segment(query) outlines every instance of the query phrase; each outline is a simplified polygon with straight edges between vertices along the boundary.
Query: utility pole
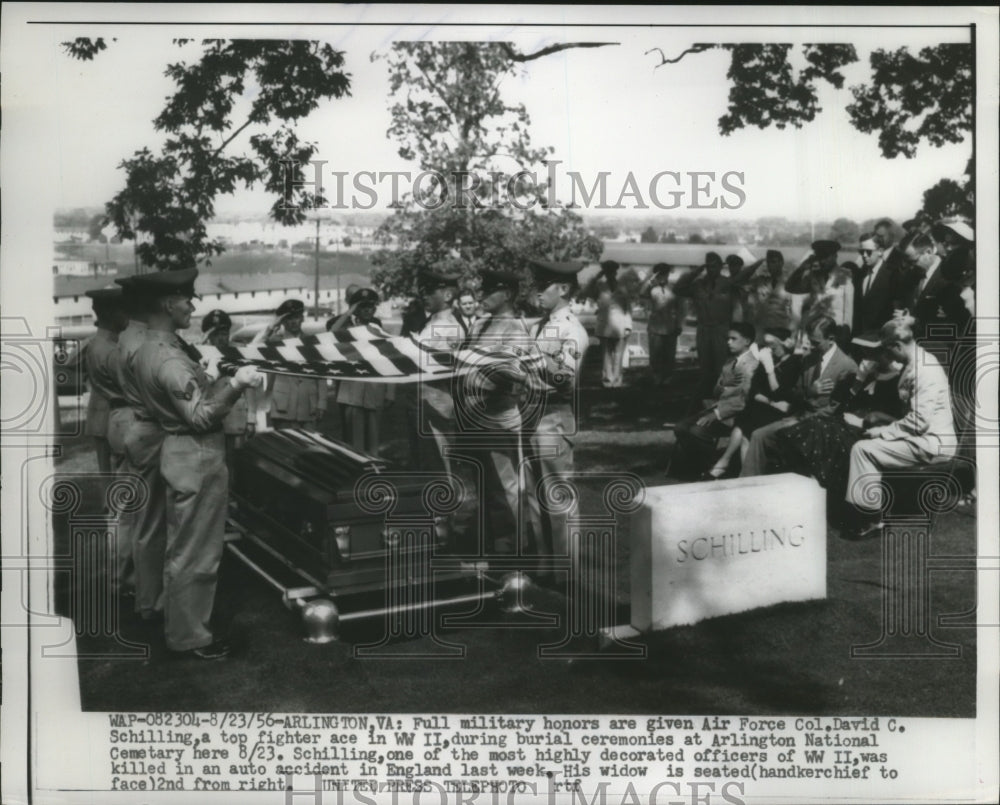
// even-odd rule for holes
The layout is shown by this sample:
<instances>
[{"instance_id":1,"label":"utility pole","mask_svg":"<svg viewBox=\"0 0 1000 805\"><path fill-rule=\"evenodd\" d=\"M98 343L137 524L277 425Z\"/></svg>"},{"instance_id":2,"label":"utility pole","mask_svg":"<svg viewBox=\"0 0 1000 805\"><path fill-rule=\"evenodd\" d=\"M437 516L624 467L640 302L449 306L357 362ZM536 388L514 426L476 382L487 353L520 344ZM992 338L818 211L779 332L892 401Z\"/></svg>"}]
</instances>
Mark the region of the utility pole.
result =
<instances>
[{"instance_id":1,"label":"utility pole","mask_svg":"<svg viewBox=\"0 0 1000 805\"><path fill-rule=\"evenodd\" d=\"M314 289L314 315L318 320L319 316L319 275L320 253L320 219L317 213L316 222L315 266Z\"/></svg>"}]
</instances>

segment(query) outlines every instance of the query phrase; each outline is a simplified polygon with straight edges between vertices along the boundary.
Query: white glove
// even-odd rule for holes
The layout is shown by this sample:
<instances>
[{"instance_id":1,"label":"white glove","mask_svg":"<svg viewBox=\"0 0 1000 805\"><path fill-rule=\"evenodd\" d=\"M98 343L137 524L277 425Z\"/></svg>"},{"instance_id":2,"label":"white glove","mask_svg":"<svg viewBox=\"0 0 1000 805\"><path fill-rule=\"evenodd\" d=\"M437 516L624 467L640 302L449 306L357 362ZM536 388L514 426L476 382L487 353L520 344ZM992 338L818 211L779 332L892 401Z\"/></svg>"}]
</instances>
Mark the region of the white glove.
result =
<instances>
[{"instance_id":1,"label":"white glove","mask_svg":"<svg viewBox=\"0 0 1000 805\"><path fill-rule=\"evenodd\" d=\"M209 379L213 382L217 380L221 376L218 367L220 357L216 357L211 359L205 359L201 361L201 365Z\"/></svg>"},{"instance_id":2,"label":"white glove","mask_svg":"<svg viewBox=\"0 0 1000 805\"><path fill-rule=\"evenodd\" d=\"M230 379L231 385L235 388L247 388L252 387L259 388L263 386L265 376L254 366L247 365L240 367Z\"/></svg>"}]
</instances>

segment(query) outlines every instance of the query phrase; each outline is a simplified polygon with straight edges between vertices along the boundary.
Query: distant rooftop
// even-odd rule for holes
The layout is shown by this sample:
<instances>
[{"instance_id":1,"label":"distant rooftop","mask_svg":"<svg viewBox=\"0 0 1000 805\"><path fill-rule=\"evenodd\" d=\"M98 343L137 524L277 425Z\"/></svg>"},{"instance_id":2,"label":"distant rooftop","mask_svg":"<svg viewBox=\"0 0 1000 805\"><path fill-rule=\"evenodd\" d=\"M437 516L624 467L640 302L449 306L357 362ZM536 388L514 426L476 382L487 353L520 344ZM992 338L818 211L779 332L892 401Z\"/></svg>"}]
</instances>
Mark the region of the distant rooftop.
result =
<instances>
[{"instance_id":1,"label":"distant rooftop","mask_svg":"<svg viewBox=\"0 0 1000 805\"><path fill-rule=\"evenodd\" d=\"M237 292L264 291L283 288L296 288L313 289L315 280L314 275L301 272L291 272L271 273L259 272L239 274L200 274L195 284L195 289L199 295ZM108 287L115 287L114 276L93 277L73 276L56 276L54 280L54 297L58 298L74 296L81 296L90 290ZM337 288L337 276L320 275L319 285L321 290L331 290ZM341 288L359 280L354 273L344 273L340 278Z\"/></svg>"}]
</instances>

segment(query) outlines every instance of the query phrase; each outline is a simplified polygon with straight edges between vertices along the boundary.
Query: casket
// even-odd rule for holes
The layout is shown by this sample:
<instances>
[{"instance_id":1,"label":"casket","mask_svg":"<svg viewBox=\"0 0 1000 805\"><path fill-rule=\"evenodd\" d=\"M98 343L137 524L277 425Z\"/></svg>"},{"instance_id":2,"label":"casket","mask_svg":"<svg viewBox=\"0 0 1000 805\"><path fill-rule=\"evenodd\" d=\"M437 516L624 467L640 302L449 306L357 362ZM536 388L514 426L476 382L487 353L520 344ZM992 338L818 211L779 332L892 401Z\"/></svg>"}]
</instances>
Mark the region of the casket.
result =
<instances>
[{"instance_id":1,"label":"casket","mask_svg":"<svg viewBox=\"0 0 1000 805\"><path fill-rule=\"evenodd\" d=\"M300 429L284 429L258 434L237 451L230 486L236 524L289 567L316 584L320 593L336 597L382 589L399 584L417 584L431 577L431 562L444 546L441 512L430 510L434 496L427 494L429 479L393 472L384 460L358 452L346 444ZM465 573L434 571L434 583Z\"/></svg>"}]
</instances>

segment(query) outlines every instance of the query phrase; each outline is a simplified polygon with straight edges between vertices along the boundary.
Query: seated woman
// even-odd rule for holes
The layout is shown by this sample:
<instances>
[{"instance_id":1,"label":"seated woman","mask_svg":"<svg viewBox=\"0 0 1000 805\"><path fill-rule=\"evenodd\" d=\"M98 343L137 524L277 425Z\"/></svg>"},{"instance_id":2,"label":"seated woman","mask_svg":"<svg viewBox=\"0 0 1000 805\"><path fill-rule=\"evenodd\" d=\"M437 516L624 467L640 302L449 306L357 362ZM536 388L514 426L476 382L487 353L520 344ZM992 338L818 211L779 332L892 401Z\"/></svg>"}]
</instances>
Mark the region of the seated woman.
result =
<instances>
[{"instance_id":1,"label":"seated woman","mask_svg":"<svg viewBox=\"0 0 1000 805\"><path fill-rule=\"evenodd\" d=\"M831 412L811 415L777 434L778 448L785 466L790 470L814 477L827 492L831 503L841 499L847 484L851 448L862 438L866 429L893 421L902 414L903 407L899 393L900 366L890 352L880 347L862 347L864 358L854 378L845 378L835 387L832 397L835 406Z\"/></svg>"},{"instance_id":2,"label":"seated woman","mask_svg":"<svg viewBox=\"0 0 1000 805\"><path fill-rule=\"evenodd\" d=\"M906 413L891 423L866 428L863 438L851 448L845 496L847 527L841 531L841 536L848 539L864 539L881 536L881 517L884 501L880 477L887 470L909 469L948 461L955 456L957 444L947 373L936 358L917 344L914 334L915 320L904 315L891 321L882 328L880 335L883 348L904 366L899 382L899 397L906 405Z\"/></svg>"},{"instance_id":3,"label":"seated woman","mask_svg":"<svg viewBox=\"0 0 1000 805\"><path fill-rule=\"evenodd\" d=\"M752 379L746 407L734 416L734 425L727 448L712 468L702 477L706 480L715 480L726 476L732 459L738 449L744 456L749 443L749 437L756 428L778 421L786 415L790 405L790 394L801 373L802 357L793 353L794 337L789 329L781 327L764 328L764 346L758 353L759 364Z\"/></svg>"}]
</instances>

